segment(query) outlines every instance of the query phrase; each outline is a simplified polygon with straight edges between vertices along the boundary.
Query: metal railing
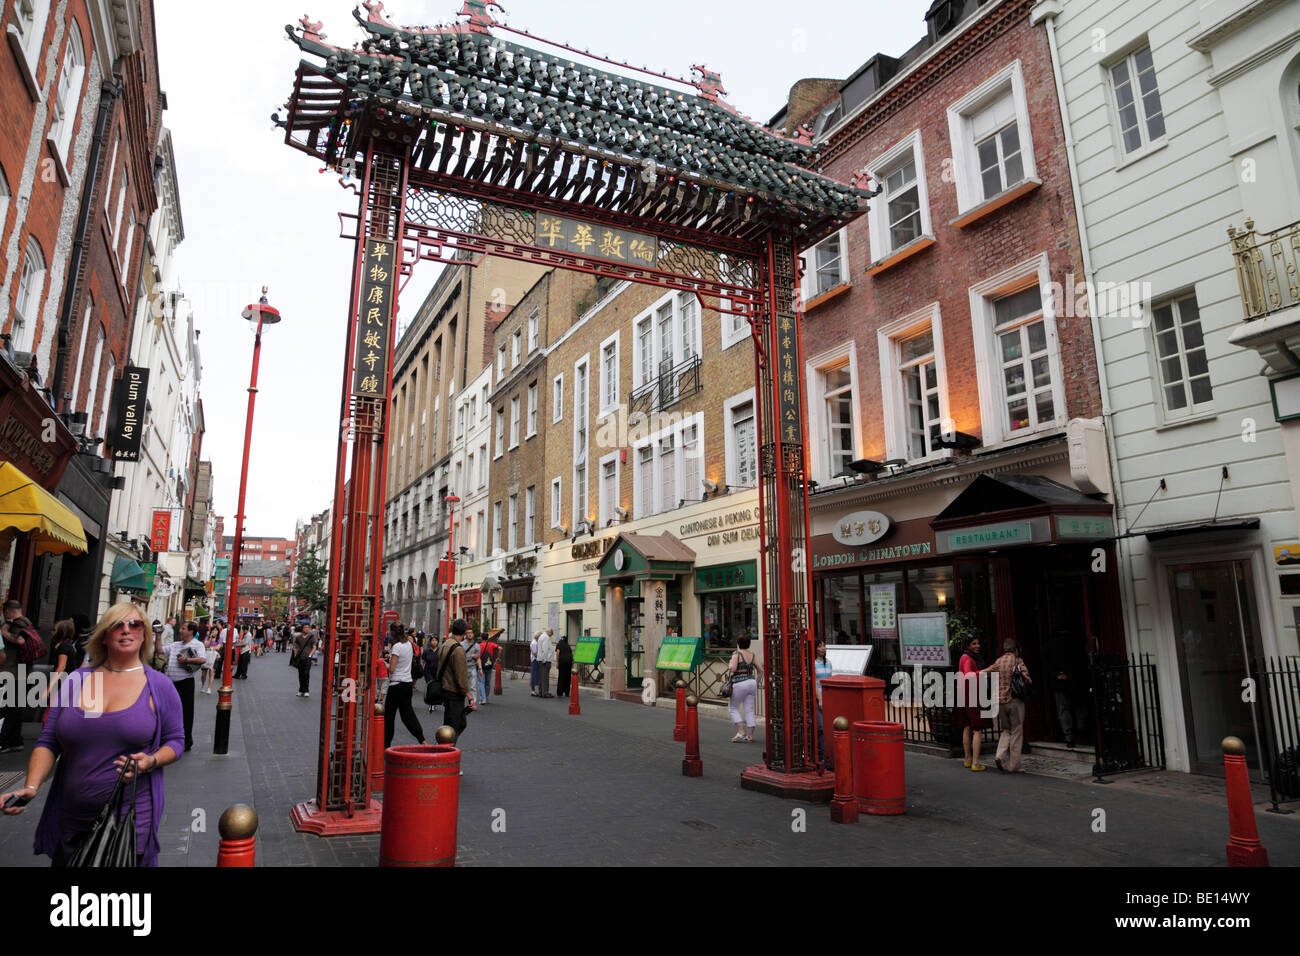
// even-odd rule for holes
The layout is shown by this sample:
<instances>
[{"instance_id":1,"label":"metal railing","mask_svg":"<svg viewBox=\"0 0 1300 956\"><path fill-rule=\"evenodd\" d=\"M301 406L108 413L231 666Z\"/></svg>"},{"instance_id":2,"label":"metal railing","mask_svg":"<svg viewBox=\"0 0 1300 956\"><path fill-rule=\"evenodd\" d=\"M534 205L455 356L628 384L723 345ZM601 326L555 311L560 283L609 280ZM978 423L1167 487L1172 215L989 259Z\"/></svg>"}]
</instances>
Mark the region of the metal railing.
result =
<instances>
[{"instance_id":1,"label":"metal railing","mask_svg":"<svg viewBox=\"0 0 1300 956\"><path fill-rule=\"evenodd\" d=\"M1091 670L1095 735L1094 777L1100 781L1103 775L1147 769L1166 769L1163 729L1156 670L1149 653L1139 657L1102 659L1093 663Z\"/></svg>"},{"instance_id":2,"label":"metal railing","mask_svg":"<svg viewBox=\"0 0 1300 956\"><path fill-rule=\"evenodd\" d=\"M962 725L955 707L934 706L922 703L924 696L920 687L913 686L917 681L917 667L900 664L890 664L872 668L871 675L885 681L885 719L904 725L904 742L943 748L951 755L962 754ZM998 717L989 718L981 733L981 749L987 751L989 746L995 747L1000 730ZM897 685L894 675L900 675L908 680L914 703L899 704L891 697L891 692ZM948 679L949 669L937 669ZM921 674L932 669L921 667Z\"/></svg>"},{"instance_id":3,"label":"metal railing","mask_svg":"<svg viewBox=\"0 0 1300 956\"><path fill-rule=\"evenodd\" d=\"M1244 231L1229 226L1228 232L1245 318L1250 321L1284 309L1300 305L1300 221L1269 232L1256 233L1253 219L1247 218Z\"/></svg>"},{"instance_id":4,"label":"metal railing","mask_svg":"<svg viewBox=\"0 0 1300 956\"><path fill-rule=\"evenodd\" d=\"M1260 738L1260 761L1268 779L1273 810L1277 811L1279 802L1300 799L1300 657L1266 657L1254 669L1257 691L1255 705Z\"/></svg>"},{"instance_id":5,"label":"metal railing","mask_svg":"<svg viewBox=\"0 0 1300 956\"><path fill-rule=\"evenodd\" d=\"M680 401L702 390L701 365L701 356L695 355L674 366L670 360L661 363L659 370L652 380L633 390L629 399L628 408L629 414L640 413L644 415L670 407Z\"/></svg>"}]
</instances>

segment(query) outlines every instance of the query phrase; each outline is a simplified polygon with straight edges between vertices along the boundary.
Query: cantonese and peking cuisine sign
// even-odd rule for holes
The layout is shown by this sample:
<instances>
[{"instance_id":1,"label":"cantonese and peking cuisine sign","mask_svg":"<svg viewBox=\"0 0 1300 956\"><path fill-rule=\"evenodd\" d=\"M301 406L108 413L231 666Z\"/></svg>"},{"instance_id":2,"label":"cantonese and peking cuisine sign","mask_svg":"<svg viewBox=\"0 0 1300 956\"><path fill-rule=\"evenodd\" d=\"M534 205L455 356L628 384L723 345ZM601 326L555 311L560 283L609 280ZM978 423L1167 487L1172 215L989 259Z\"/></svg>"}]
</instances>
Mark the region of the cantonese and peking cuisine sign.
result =
<instances>
[{"instance_id":1,"label":"cantonese and peking cuisine sign","mask_svg":"<svg viewBox=\"0 0 1300 956\"><path fill-rule=\"evenodd\" d=\"M391 347L391 337L398 244L387 240L368 239L362 278L354 375L353 396L385 399Z\"/></svg>"}]
</instances>

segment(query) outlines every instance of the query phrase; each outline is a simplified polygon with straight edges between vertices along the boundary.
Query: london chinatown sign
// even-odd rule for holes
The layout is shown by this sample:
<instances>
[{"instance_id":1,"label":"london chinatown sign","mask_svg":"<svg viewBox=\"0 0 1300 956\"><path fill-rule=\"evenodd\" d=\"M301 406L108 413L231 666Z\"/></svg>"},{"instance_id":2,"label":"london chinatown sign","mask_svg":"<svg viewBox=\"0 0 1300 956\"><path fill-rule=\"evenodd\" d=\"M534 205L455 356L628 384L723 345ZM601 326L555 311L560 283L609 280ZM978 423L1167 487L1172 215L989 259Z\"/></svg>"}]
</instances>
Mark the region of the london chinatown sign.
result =
<instances>
[{"instance_id":1,"label":"london chinatown sign","mask_svg":"<svg viewBox=\"0 0 1300 956\"><path fill-rule=\"evenodd\" d=\"M467 0L453 25L399 28L388 21L379 2L353 12L366 34L353 49L327 44L321 24L306 17L286 31L304 53L281 124L288 144L359 185L350 333L338 464L327 634L339 651L337 668L326 658L316 798L294 809L297 826L326 834L378 828L370 791L368 723L374 696L371 652L377 633L392 337L366 326L371 296L386 298L391 319L397 285L379 286L376 269L407 277L420 260L473 265L490 255L696 293L712 309L744 317L753 331L760 448L760 512L768 730L765 762L742 775L744 786L828 799L831 777L819 771L811 644L814 627L809 562L797 254L865 213L865 173L848 186L821 175L808 130L793 136L761 127L723 102L721 78L697 65L698 79L684 80L626 66L619 73L577 63L571 50L498 22L481 0ZM612 688L626 679L622 641L613 641L604 670ZM512 33L549 46L552 53L508 41L493 31ZM385 242L390 257L375 257Z\"/></svg>"}]
</instances>

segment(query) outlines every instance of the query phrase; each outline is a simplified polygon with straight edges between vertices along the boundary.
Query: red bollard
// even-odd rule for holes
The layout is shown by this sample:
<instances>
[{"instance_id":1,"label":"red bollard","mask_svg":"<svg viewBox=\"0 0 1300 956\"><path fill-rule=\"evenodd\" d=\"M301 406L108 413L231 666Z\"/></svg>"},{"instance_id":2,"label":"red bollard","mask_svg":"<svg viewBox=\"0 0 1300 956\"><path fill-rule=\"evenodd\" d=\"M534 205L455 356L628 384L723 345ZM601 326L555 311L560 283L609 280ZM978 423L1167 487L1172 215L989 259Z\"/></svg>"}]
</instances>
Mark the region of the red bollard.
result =
<instances>
[{"instance_id":1,"label":"red bollard","mask_svg":"<svg viewBox=\"0 0 1300 956\"><path fill-rule=\"evenodd\" d=\"M569 715L581 715L579 695L579 680L578 675L576 672L571 676Z\"/></svg>"},{"instance_id":2,"label":"red bollard","mask_svg":"<svg viewBox=\"0 0 1300 956\"><path fill-rule=\"evenodd\" d=\"M675 682L676 718L672 740L683 743L687 738L686 695L686 683L680 679Z\"/></svg>"},{"instance_id":3,"label":"red bollard","mask_svg":"<svg viewBox=\"0 0 1300 956\"><path fill-rule=\"evenodd\" d=\"M860 721L852 724L852 755L853 787L860 813L877 815L905 814L905 788L903 746L903 724L880 721Z\"/></svg>"},{"instance_id":4,"label":"red bollard","mask_svg":"<svg viewBox=\"0 0 1300 956\"><path fill-rule=\"evenodd\" d=\"M1245 759L1245 746L1241 739L1229 736L1222 740L1224 759L1230 830L1230 840L1226 846L1227 862L1230 867L1269 867L1267 851L1262 845L1259 838Z\"/></svg>"},{"instance_id":5,"label":"red bollard","mask_svg":"<svg viewBox=\"0 0 1300 956\"><path fill-rule=\"evenodd\" d=\"M385 718L383 701L376 697L371 723L369 730L370 736L369 761L371 788L372 794L382 794L384 786L384 756Z\"/></svg>"},{"instance_id":6,"label":"red bollard","mask_svg":"<svg viewBox=\"0 0 1300 956\"><path fill-rule=\"evenodd\" d=\"M381 821L380 867L449 867L454 865L456 856L461 751L450 744L393 746L386 750L386 790ZM450 728L439 728L440 740Z\"/></svg>"},{"instance_id":7,"label":"red bollard","mask_svg":"<svg viewBox=\"0 0 1300 956\"><path fill-rule=\"evenodd\" d=\"M219 832L221 837L217 863L217 867L253 867L255 863L255 835L258 824L257 814L253 808L243 804L238 804L225 809L219 820Z\"/></svg>"},{"instance_id":8,"label":"red bollard","mask_svg":"<svg viewBox=\"0 0 1300 956\"><path fill-rule=\"evenodd\" d=\"M853 792L850 727L850 721L841 715L835 718L833 724L833 739L835 770L835 788L830 807L831 821L838 823L857 823L859 813L856 798Z\"/></svg>"},{"instance_id":9,"label":"red bollard","mask_svg":"<svg viewBox=\"0 0 1300 956\"><path fill-rule=\"evenodd\" d=\"M698 715L697 707L698 699L692 694L686 698L685 703L687 710L687 731L685 753L685 757L682 763L682 775L693 777L702 776L702 762L700 755Z\"/></svg>"},{"instance_id":10,"label":"red bollard","mask_svg":"<svg viewBox=\"0 0 1300 956\"><path fill-rule=\"evenodd\" d=\"M494 669L494 696L501 696L503 692L502 685L502 676L503 664L501 660L498 660Z\"/></svg>"}]
</instances>

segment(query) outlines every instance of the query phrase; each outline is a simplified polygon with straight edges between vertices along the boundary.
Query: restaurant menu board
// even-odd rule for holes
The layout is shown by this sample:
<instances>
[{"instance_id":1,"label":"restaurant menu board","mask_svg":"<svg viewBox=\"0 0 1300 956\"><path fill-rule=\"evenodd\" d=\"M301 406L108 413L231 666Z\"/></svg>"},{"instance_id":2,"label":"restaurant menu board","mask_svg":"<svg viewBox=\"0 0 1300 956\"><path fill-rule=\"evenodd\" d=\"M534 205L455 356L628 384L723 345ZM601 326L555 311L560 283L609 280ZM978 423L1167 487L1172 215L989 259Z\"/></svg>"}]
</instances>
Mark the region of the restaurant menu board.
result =
<instances>
[{"instance_id":1,"label":"restaurant menu board","mask_svg":"<svg viewBox=\"0 0 1300 956\"><path fill-rule=\"evenodd\" d=\"M699 665L702 659L702 637L696 637L666 636L660 647L656 667L662 669L688 671Z\"/></svg>"},{"instance_id":2,"label":"restaurant menu board","mask_svg":"<svg viewBox=\"0 0 1300 956\"><path fill-rule=\"evenodd\" d=\"M896 639L898 635L896 592L896 584L872 584L870 589L871 631L873 640Z\"/></svg>"},{"instance_id":3,"label":"restaurant menu board","mask_svg":"<svg viewBox=\"0 0 1300 956\"><path fill-rule=\"evenodd\" d=\"M914 665L926 665L944 667L951 666L947 636L947 614L943 612L897 614L902 664L907 666Z\"/></svg>"},{"instance_id":4,"label":"restaurant menu board","mask_svg":"<svg viewBox=\"0 0 1300 956\"><path fill-rule=\"evenodd\" d=\"M831 666L833 675L842 675L865 676L868 668L873 649L872 645L827 645L827 659Z\"/></svg>"},{"instance_id":5,"label":"restaurant menu board","mask_svg":"<svg viewBox=\"0 0 1300 956\"><path fill-rule=\"evenodd\" d=\"M576 664L596 665L603 659L605 638L601 637L584 636L578 638L573 651L573 659Z\"/></svg>"}]
</instances>

